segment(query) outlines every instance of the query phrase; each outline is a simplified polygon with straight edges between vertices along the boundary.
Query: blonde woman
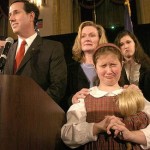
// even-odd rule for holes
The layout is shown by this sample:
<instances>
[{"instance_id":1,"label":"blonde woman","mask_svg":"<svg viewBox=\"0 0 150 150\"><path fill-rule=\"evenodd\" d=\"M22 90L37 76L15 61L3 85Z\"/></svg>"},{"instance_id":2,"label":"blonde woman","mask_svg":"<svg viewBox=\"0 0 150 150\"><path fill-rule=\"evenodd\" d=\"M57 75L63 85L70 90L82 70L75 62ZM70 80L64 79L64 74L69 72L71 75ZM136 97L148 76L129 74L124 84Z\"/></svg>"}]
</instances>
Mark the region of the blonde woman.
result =
<instances>
[{"instance_id":1,"label":"blonde woman","mask_svg":"<svg viewBox=\"0 0 150 150\"><path fill-rule=\"evenodd\" d=\"M68 102L70 106L72 103L72 97L74 94L73 100L77 101L76 100L80 97L81 99L83 95L88 93L88 89L86 88L89 88L95 85L95 81L96 73L94 66L92 57L96 50L99 45L103 43L107 43L107 39L106 37L104 28L100 25L93 23L95 22L89 21L85 21L84 23L83 21L79 27L77 36L74 43L72 51L73 55L74 63L68 65L68 83L67 81L68 86L66 92L66 99L68 99Z\"/></svg>"}]
</instances>

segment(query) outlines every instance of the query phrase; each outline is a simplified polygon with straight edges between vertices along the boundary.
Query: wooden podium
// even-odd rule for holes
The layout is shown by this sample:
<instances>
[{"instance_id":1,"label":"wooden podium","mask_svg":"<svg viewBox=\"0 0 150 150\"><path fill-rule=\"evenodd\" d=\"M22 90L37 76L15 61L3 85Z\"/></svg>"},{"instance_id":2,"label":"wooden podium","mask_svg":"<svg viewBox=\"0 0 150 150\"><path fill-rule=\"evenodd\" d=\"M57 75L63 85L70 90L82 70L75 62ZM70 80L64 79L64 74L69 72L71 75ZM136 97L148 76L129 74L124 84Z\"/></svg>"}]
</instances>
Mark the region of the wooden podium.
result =
<instances>
[{"instance_id":1,"label":"wooden podium","mask_svg":"<svg viewBox=\"0 0 150 150\"><path fill-rule=\"evenodd\" d=\"M41 89L32 79L26 77L11 75L13 76L7 75L0 75L0 150L59 150L64 149L63 144L60 137L60 131L62 126L65 121L65 112L48 96L46 92Z\"/></svg>"}]
</instances>

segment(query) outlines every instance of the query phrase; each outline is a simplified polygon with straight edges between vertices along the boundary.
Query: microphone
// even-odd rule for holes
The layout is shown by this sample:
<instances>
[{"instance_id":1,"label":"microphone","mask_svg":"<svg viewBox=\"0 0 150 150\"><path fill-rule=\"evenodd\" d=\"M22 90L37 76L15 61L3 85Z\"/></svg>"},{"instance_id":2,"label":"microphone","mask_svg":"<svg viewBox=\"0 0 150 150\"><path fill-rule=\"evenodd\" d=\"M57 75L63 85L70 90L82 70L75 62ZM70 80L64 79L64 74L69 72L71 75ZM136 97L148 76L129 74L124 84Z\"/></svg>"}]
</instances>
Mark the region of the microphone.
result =
<instances>
[{"instance_id":1,"label":"microphone","mask_svg":"<svg viewBox=\"0 0 150 150\"><path fill-rule=\"evenodd\" d=\"M8 53L11 46L14 42L13 38L9 37L5 40L6 42L5 46L1 54L0 59L0 70L3 70L4 67L6 62L7 56Z\"/></svg>"}]
</instances>

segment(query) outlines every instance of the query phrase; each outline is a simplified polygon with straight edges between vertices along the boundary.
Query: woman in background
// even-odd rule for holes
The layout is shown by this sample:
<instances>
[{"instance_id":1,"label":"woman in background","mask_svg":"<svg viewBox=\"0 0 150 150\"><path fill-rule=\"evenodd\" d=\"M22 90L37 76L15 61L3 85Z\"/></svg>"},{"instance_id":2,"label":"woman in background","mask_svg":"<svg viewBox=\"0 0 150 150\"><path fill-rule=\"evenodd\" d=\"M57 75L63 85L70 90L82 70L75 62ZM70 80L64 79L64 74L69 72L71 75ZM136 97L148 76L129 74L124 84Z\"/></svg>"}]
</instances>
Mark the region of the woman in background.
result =
<instances>
[{"instance_id":1,"label":"woman in background","mask_svg":"<svg viewBox=\"0 0 150 150\"><path fill-rule=\"evenodd\" d=\"M150 94L149 90L150 86L150 59L146 53L144 51L136 36L132 33L128 31L121 31L117 36L115 40L115 44L120 47L122 54L124 57L124 68L122 72L122 77L124 77L124 83L122 84L134 84L138 86L141 90L143 94L148 101L150 101Z\"/></svg>"},{"instance_id":2,"label":"woman in background","mask_svg":"<svg viewBox=\"0 0 150 150\"><path fill-rule=\"evenodd\" d=\"M103 43L107 43L107 39L106 37L104 28L100 25L93 23L95 22L89 21L85 21L84 23L83 21L79 27L77 36L74 43L72 51L73 55L73 59L75 60L73 63L68 65L68 79L67 86L66 95L64 99L66 100L67 98L69 107L72 103L72 100L73 94L76 99L79 98L77 97L84 98L84 94L88 95L87 94L89 93L88 88L89 88L95 85L95 79L97 75L95 70L92 57L96 50L99 45Z\"/></svg>"}]
</instances>

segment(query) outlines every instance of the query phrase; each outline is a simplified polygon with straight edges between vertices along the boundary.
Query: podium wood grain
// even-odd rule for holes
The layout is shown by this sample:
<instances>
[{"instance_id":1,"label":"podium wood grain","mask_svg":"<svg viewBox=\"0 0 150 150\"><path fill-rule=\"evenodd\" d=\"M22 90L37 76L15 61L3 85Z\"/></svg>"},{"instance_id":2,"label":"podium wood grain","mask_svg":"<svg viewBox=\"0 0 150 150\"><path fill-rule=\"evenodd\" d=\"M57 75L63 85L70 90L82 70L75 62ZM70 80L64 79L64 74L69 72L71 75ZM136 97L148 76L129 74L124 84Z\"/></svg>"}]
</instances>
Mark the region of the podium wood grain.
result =
<instances>
[{"instance_id":1,"label":"podium wood grain","mask_svg":"<svg viewBox=\"0 0 150 150\"><path fill-rule=\"evenodd\" d=\"M60 136L60 130L62 126L65 121L65 114L63 110L47 95L45 91L43 91L32 79L25 77L12 75L0 75L0 150L59 150L63 149L63 145Z\"/></svg>"}]
</instances>

